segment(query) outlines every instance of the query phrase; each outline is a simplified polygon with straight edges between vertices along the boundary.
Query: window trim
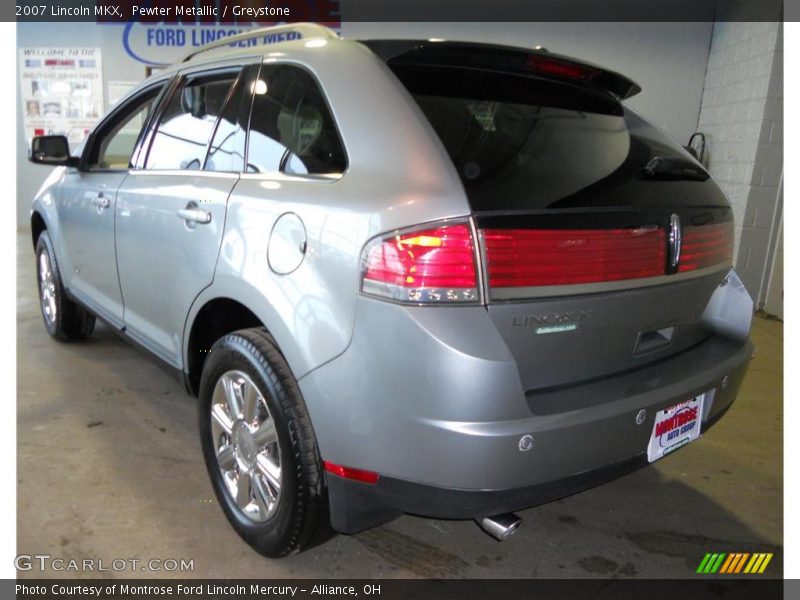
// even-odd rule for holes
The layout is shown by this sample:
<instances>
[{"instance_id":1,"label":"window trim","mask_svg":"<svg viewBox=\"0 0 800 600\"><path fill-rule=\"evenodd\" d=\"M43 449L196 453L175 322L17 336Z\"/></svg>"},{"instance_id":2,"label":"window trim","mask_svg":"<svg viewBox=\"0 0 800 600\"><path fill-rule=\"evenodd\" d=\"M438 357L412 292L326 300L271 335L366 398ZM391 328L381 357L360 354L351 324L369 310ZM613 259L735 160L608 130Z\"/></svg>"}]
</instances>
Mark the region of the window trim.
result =
<instances>
[{"instance_id":1,"label":"window trim","mask_svg":"<svg viewBox=\"0 0 800 600\"><path fill-rule=\"evenodd\" d=\"M288 173L278 170L254 173L246 171L249 161L250 139L252 117L255 101L255 93L251 94L251 100L250 113L248 117L248 122L244 169L241 175L242 179L290 181L324 183L334 183L342 179L349 171L351 166L349 153L337 119L325 90L319 79L313 71L304 64L290 60L278 60L274 58L264 58L261 62L261 67L258 74L259 78L266 68L287 66L296 68L307 73L316 86L332 121L345 158L345 166L341 173L315 174L296 174Z\"/></svg>"}]
</instances>

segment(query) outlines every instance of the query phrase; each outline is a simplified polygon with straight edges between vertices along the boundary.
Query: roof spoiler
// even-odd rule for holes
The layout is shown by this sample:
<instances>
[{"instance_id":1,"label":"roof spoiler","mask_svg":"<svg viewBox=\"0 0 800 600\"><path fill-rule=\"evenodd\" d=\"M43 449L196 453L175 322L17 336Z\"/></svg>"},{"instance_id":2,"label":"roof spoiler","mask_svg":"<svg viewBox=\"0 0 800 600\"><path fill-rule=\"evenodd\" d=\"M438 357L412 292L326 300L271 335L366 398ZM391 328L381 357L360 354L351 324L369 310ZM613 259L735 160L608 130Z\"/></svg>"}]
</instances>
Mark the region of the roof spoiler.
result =
<instances>
[{"instance_id":1,"label":"roof spoiler","mask_svg":"<svg viewBox=\"0 0 800 600\"><path fill-rule=\"evenodd\" d=\"M253 29L239 34L220 38L215 41L200 47L185 56L180 62L184 63L203 53L235 44L239 42L260 38L272 35L294 33L298 35L294 38L311 39L317 38L334 39L339 37L335 31L327 27L314 23L294 23Z\"/></svg>"},{"instance_id":2,"label":"roof spoiler","mask_svg":"<svg viewBox=\"0 0 800 600\"><path fill-rule=\"evenodd\" d=\"M428 40L363 40L361 41L390 66L436 66L498 71L562 81L567 83L605 90L621 100L632 97L641 91L641 87L627 77L599 66L552 53L540 47L529 49L490 44L450 41L432 39Z\"/></svg>"}]
</instances>

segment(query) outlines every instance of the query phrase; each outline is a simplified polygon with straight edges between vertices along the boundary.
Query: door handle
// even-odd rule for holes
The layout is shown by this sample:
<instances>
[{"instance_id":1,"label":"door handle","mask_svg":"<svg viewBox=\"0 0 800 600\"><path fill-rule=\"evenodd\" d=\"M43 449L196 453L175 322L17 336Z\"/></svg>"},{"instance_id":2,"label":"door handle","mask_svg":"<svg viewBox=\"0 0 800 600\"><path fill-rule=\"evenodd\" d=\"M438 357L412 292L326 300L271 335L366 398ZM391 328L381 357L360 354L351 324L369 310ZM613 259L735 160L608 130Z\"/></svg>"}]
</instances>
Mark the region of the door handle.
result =
<instances>
[{"instance_id":1,"label":"door handle","mask_svg":"<svg viewBox=\"0 0 800 600\"><path fill-rule=\"evenodd\" d=\"M177 216L187 222L187 224L207 224L211 222L212 216L210 212L201 209L190 205L185 208L177 210Z\"/></svg>"},{"instance_id":2,"label":"door handle","mask_svg":"<svg viewBox=\"0 0 800 600\"><path fill-rule=\"evenodd\" d=\"M105 209L110 208L111 204L111 199L107 198L101 193L96 196L92 198L92 202L97 208L99 212Z\"/></svg>"}]
</instances>

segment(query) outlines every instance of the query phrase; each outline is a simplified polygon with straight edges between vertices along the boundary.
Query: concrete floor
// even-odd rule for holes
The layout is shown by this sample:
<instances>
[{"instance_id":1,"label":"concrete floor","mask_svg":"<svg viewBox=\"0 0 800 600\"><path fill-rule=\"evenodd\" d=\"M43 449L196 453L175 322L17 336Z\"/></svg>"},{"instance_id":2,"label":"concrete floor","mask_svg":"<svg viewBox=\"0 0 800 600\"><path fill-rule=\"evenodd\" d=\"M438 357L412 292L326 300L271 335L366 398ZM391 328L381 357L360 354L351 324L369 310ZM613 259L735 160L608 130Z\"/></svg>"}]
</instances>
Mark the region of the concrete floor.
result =
<instances>
[{"instance_id":1,"label":"concrete floor","mask_svg":"<svg viewBox=\"0 0 800 600\"><path fill-rule=\"evenodd\" d=\"M434 577L438 578L577 577L691 577L706 551L776 552L767 574L782 575L782 428L783 324L757 317L753 332L758 351L741 395L726 418L698 442L651 467L600 488L521 513L525 522L517 535L501 545L482 533L473 522L438 521L409 517L355 536L339 536L306 553L275 562L262 558L237 537L214 501L200 453L194 402L164 369L101 326L86 343L59 344L47 337L37 305L32 251L27 233L18 239L18 456L18 551L71 559L165 558L194 559L194 571L183 576L220 578L233 577ZM114 576L167 576L171 574L124 571ZM30 570L29 576L59 576Z\"/></svg>"}]
</instances>

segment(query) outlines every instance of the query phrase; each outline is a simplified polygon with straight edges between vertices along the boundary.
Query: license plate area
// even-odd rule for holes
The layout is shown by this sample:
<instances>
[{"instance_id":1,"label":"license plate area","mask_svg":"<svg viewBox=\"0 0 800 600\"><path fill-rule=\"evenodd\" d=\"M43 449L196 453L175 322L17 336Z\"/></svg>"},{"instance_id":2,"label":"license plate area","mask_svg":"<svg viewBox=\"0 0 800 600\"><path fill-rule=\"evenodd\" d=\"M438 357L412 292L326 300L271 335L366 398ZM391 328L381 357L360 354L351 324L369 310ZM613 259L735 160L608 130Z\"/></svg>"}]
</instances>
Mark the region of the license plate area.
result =
<instances>
[{"instance_id":1,"label":"license plate area","mask_svg":"<svg viewBox=\"0 0 800 600\"><path fill-rule=\"evenodd\" d=\"M697 439L700 434L704 400L707 394L704 393L656 412L654 424L647 450L648 462L653 462Z\"/></svg>"}]
</instances>

